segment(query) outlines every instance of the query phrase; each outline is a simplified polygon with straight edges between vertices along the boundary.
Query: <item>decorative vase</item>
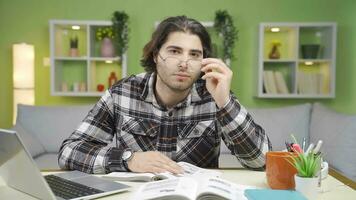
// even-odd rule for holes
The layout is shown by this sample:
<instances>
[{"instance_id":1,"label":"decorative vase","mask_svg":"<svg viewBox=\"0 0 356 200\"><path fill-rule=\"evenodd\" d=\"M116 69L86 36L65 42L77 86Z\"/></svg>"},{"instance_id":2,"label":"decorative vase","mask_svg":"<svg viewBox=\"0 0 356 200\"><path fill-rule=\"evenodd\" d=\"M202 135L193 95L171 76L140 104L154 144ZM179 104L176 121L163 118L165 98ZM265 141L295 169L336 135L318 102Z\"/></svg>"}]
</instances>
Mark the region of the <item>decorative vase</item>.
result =
<instances>
[{"instance_id":1,"label":"decorative vase","mask_svg":"<svg viewBox=\"0 0 356 200\"><path fill-rule=\"evenodd\" d=\"M79 50L76 48L70 48L70 49L69 53L70 51L69 55L72 57L78 57L79 55Z\"/></svg>"},{"instance_id":2,"label":"decorative vase","mask_svg":"<svg viewBox=\"0 0 356 200\"><path fill-rule=\"evenodd\" d=\"M272 47L272 48L269 54L269 58L272 59L278 59L280 58L280 54L278 49L278 45L276 44L275 43Z\"/></svg>"},{"instance_id":3,"label":"decorative vase","mask_svg":"<svg viewBox=\"0 0 356 200\"><path fill-rule=\"evenodd\" d=\"M104 91L105 87L103 84L98 84L97 87L97 91L101 92Z\"/></svg>"},{"instance_id":4,"label":"decorative vase","mask_svg":"<svg viewBox=\"0 0 356 200\"><path fill-rule=\"evenodd\" d=\"M304 59L314 59L318 58L320 47L320 45L316 44L304 44L306 45L301 45L301 51L303 60Z\"/></svg>"},{"instance_id":5,"label":"decorative vase","mask_svg":"<svg viewBox=\"0 0 356 200\"><path fill-rule=\"evenodd\" d=\"M106 37L104 38L103 39L101 45L101 56L104 57L114 57L114 46L111 39Z\"/></svg>"},{"instance_id":6,"label":"decorative vase","mask_svg":"<svg viewBox=\"0 0 356 200\"><path fill-rule=\"evenodd\" d=\"M117 83L117 77L115 73L116 72L111 72L109 77L108 78L108 85L109 89L113 84L115 84L116 81Z\"/></svg>"},{"instance_id":7,"label":"decorative vase","mask_svg":"<svg viewBox=\"0 0 356 200\"><path fill-rule=\"evenodd\" d=\"M318 189L318 184L319 178L317 177L307 178L309 177L301 177L296 174L294 178L295 182L295 190L301 193L308 199L316 199L318 193L319 187Z\"/></svg>"}]
</instances>

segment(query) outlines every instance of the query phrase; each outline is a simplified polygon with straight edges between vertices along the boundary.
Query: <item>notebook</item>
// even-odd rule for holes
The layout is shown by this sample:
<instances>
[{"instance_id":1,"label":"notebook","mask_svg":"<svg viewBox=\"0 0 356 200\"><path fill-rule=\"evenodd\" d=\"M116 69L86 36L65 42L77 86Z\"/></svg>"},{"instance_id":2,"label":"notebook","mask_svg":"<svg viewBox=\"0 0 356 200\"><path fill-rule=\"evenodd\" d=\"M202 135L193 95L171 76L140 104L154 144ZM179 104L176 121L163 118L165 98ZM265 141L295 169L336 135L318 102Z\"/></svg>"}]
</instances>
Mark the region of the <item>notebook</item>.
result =
<instances>
[{"instance_id":1,"label":"notebook","mask_svg":"<svg viewBox=\"0 0 356 200\"><path fill-rule=\"evenodd\" d=\"M90 199L108 195L128 190L129 186L100 178L92 175L77 171L58 173L46 176L42 176L42 175L31 156L26 149L18 135L15 131L0 129L0 177L7 186L37 198L49 200L56 199Z\"/></svg>"},{"instance_id":2,"label":"notebook","mask_svg":"<svg viewBox=\"0 0 356 200\"><path fill-rule=\"evenodd\" d=\"M308 200L302 194L296 191L290 190L282 190L262 189L246 189L244 193L248 200L265 200L269 199L278 200Z\"/></svg>"}]
</instances>

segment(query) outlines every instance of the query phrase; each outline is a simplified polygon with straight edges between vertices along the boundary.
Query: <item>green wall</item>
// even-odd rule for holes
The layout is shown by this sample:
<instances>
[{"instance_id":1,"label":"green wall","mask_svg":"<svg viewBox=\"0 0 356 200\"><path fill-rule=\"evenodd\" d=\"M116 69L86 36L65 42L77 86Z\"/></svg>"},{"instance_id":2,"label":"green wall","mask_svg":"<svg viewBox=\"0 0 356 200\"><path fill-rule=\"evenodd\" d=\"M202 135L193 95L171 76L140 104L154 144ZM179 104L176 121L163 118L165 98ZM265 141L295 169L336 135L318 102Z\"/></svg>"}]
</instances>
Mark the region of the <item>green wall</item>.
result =
<instances>
[{"instance_id":1,"label":"green wall","mask_svg":"<svg viewBox=\"0 0 356 200\"><path fill-rule=\"evenodd\" d=\"M352 79L356 72L356 26L354 22L356 18L356 5L353 0L257 0L144 0L63 0L59 1L49 0L14 0L8 1L0 0L0 28L1 32L0 41L0 128L8 128L12 126L12 57L11 48L14 43L26 42L35 45L35 91L36 105L62 105L95 103L99 98L67 97L56 97L50 96L50 76L49 67L43 67L43 57L49 57L49 29L48 20L53 19L98 20L110 20L111 14L117 10L124 10L130 17L130 27L131 31L128 55L128 74L140 73L144 69L138 65L143 46L148 40L153 30L153 23L168 16L184 14L202 21L213 20L215 11L219 9L227 9L232 16L239 31L239 39L235 53L237 59L233 61L231 67L234 73L232 89L246 107L274 107L309 102L320 101L339 111L347 113L356 113L356 108L353 104L356 100L356 79ZM327 100L293 99L258 99L254 97L256 93L256 78L258 51L258 23L263 22L283 22L301 22L334 21L338 23L336 98Z\"/></svg>"}]
</instances>

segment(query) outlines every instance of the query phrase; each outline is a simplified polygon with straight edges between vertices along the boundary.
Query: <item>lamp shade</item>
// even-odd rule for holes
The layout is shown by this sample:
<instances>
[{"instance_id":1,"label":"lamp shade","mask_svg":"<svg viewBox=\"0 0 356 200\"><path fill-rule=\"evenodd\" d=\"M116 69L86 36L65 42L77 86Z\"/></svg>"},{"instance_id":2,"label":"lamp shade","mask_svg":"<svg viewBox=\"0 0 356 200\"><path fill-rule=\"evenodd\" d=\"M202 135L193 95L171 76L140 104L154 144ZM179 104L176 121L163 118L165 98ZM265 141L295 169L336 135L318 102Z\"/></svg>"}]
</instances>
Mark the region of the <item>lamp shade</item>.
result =
<instances>
[{"instance_id":1,"label":"lamp shade","mask_svg":"<svg viewBox=\"0 0 356 200\"><path fill-rule=\"evenodd\" d=\"M19 44L14 44L13 47L13 72L14 88L17 89L29 89L34 88L34 46L28 44L23 43Z\"/></svg>"}]
</instances>

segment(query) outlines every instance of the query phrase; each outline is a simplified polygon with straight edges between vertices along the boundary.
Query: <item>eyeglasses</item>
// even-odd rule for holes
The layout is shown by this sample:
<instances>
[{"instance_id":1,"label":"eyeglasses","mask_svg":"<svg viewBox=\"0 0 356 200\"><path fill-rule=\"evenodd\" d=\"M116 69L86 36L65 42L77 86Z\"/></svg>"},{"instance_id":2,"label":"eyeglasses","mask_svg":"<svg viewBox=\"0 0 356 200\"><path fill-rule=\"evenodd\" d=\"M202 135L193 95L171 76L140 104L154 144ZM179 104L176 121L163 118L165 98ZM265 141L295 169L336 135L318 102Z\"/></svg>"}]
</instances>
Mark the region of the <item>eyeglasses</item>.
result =
<instances>
[{"instance_id":1,"label":"eyeglasses","mask_svg":"<svg viewBox=\"0 0 356 200\"><path fill-rule=\"evenodd\" d=\"M201 67L202 59L200 58L192 58L185 61L178 57L180 56L168 56L165 58L164 58L159 54L158 54L160 58L164 61L166 65L173 66L179 66L181 63L185 62L187 66L192 67L190 68Z\"/></svg>"}]
</instances>

